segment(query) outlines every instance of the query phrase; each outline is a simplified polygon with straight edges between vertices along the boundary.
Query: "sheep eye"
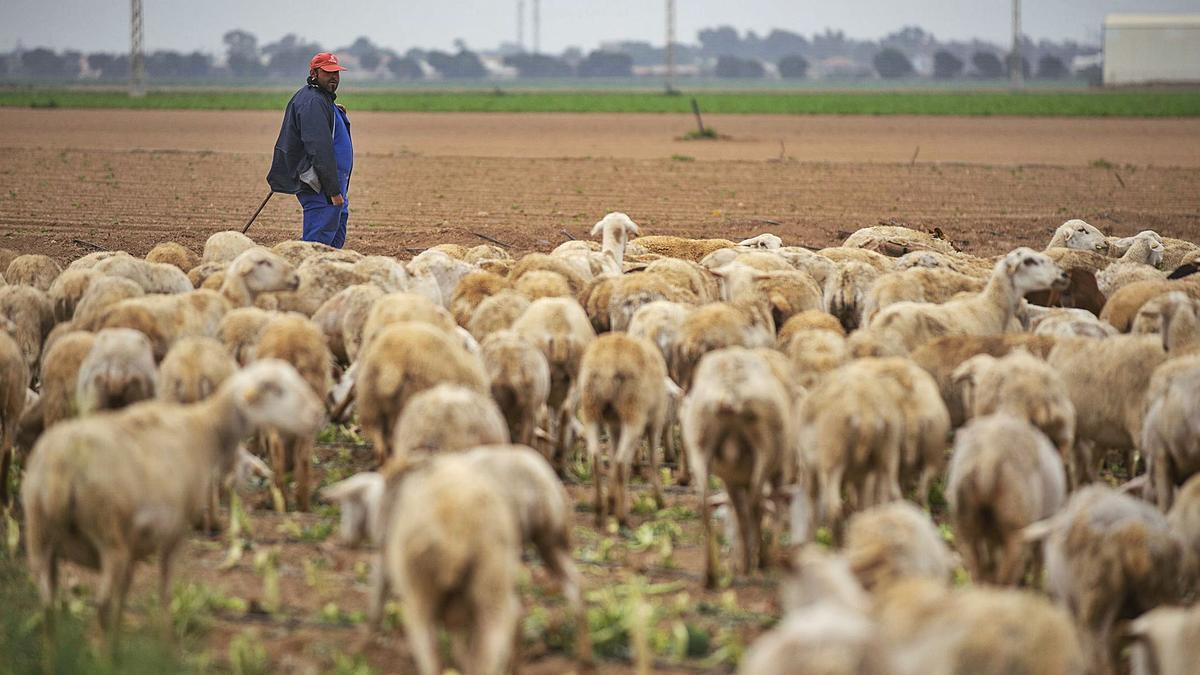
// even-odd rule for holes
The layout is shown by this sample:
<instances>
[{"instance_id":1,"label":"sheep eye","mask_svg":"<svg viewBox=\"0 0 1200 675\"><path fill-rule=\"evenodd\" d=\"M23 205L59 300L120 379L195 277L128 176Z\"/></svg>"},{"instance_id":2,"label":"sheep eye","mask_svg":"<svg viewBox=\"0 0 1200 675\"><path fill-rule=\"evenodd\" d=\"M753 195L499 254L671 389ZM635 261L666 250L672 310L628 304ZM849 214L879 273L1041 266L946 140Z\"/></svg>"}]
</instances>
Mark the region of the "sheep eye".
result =
<instances>
[{"instance_id":1,"label":"sheep eye","mask_svg":"<svg viewBox=\"0 0 1200 675\"><path fill-rule=\"evenodd\" d=\"M1023 261L1023 265L1030 266L1036 265L1040 262L1036 259L1028 258Z\"/></svg>"}]
</instances>

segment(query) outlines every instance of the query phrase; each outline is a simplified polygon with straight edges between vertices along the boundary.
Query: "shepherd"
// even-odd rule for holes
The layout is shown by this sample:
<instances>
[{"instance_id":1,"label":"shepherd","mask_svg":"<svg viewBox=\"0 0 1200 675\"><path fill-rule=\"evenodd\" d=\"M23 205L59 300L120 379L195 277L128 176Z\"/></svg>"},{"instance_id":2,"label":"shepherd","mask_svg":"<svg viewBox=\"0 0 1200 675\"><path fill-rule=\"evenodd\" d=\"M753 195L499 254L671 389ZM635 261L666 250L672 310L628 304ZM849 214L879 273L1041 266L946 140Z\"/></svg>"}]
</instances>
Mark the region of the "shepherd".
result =
<instances>
[{"instance_id":1,"label":"shepherd","mask_svg":"<svg viewBox=\"0 0 1200 675\"><path fill-rule=\"evenodd\" d=\"M346 70L332 53L320 52L310 60L307 84L293 95L287 105L267 181L272 191L296 195L303 209L303 240L320 242L339 249L344 246L349 210L348 189L353 166L353 150L348 117L344 106L335 102L341 71Z\"/></svg>"}]
</instances>

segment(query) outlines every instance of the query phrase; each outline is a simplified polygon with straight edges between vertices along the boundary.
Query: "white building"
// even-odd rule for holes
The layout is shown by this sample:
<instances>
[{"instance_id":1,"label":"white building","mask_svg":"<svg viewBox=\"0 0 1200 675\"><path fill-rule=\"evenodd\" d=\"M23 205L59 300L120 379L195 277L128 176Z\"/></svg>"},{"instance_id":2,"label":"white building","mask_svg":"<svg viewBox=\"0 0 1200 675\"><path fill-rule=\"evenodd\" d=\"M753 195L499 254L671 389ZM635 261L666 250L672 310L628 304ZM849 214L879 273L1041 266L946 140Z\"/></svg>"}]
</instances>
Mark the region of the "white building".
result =
<instances>
[{"instance_id":1,"label":"white building","mask_svg":"<svg viewBox=\"0 0 1200 675\"><path fill-rule=\"evenodd\" d=\"M1105 17L1103 45L1103 84L1108 85L1122 85L1158 82L1200 82L1200 15L1174 15L1168 14L1150 15L1112 14Z\"/></svg>"}]
</instances>

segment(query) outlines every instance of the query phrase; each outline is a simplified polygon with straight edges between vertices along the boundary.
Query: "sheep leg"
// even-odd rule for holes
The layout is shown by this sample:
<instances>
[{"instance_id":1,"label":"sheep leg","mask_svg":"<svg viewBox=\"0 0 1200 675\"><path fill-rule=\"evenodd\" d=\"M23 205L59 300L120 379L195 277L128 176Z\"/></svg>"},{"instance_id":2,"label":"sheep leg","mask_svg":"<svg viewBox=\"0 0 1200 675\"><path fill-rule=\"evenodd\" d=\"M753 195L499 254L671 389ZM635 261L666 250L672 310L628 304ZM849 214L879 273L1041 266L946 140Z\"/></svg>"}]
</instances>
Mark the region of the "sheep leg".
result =
<instances>
[{"instance_id":1,"label":"sheep leg","mask_svg":"<svg viewBox=\"0 0 1200 675\"><path fill-rule=\"evenodd\" d=\"M8 486L8 477L10 470L13 450L6 437L0 445L0 507L7 507L9 503Z\"/></svg>"},{"instance_id":2,"label":"sheep leg","mask_svg":"<svg viewBox=\"0 0 1200 675\"><path fill-rule=\"evenodd\" d=\"M160 551L159 566L159 592L160 608L162 615L164 632L168 640L172 639L174 635L171 609L172 599L171 586L173 563L173 559L177 549L178 542L170 542Z\"/></svg>"},{"instance_id":3,"label":"sheep leg","mask_svg":"<svg viewBox=\"0 0 1200 675\"><path fill-rule=\"evenodd\" d=\"M273 473L273 482L275 486L284 497L284 506L286 510L286 448L280 434L275 431L268 431L266 440Z\"/></svg>"},{"instance_id":4,"label":"sheep leg","mask_svg":"<svg viewBox=\"0 0 1200 675\"><path fill-rule=\"evenodd\" d=\"M727 491L729 499L734 511L739 533L737 551L740 562L740 572L748 576L756 566L757 546L754 539L760 536L759 529L753 521L753 508L750 497L744 489L730 487Z\"/></svg>"},{"instance_id":5,"label":"sheep leg","mask_svg":"<svg viewBox=\"0 0 1200 675\"><path fill-rule=\"evenodd\" d=\"M585 425L585 437L588 453L592 461L592 478L594 490L594 509L596 516L596 527L603 527L607 514L607 504L603 499L602 481L603 465L600 455L601 451L599 435L600 430L599 423L593 421Z\"/></svg>"},{"instance_id":6,"label":"sheep leg","mask_svg":"<svg viewBox=\"0 0 1200 675\"><path fill-rule=\"evenodd\" d=\"M641 430L630 424L626 423L621 426L615 454L615 463L616 483L614 492L617 503L615 509L619 522L623 525L628 524L628 484L635 452L642 435ZM656 501L660 496L656 494Z\"/></svg>"},{"instance_id":7,"label":"sheep leg","mask_svg":"<svg viewBox=\"0 0 1200 675\"><path fill-rule=\"evenodd\" d=\"M818 487L821 505L819 522L823 525L833 528L841 519L842 506L841 485L844 467L836 466L818 473Z\"/></svg>"},{"instance_id":8,"label":"sheep leg","mask_svg":"<svg viewBox=\"0 0 1200 675\"><path fill-rule=\"evenodd\" d=\"M464 665L465 672L474 673L499 673L507 670L516 638L516 627L520 611L519 602L511 596L504 600L494 613L479 612L472 637L469 659Z\"/></svg>"},{"instance_id":9,"label":"sheep leg","mask_svg":"<svg viewBox=\"0 0 1200 675\"><path fill-rule=\"evenodd\" d=\"M560 476L565 476L568 462L568 453L567 442L568 430L570 422L570 406L564 403L560 409L558 423L555 436L555 447L556 465Z\"/></svg>"},{"instance_id":10,"label":"sheep leg","mask_svg":"<svg viewBox=\"0 0 1200 675\"><path fill-rule=\"evenodd\" d=\"M293 476L295 484L295 492L298 509L304 513L310 510L311 473L312 465L312 457L315 441L311 436L290 438L289 443L292 449L293 463Z\"/></svg>"},{"instance_id":11,"label":"sheep leg","mask_svg":"<svg viewBox=\"0 0 1200 675\"><path fill-rule=\"evenodd\" d=\"M879 477L879 495L877 505L901 500L903 496L899 481L901 457L900 447L895 447L885 455L884 474Z\"/></svg>"},{"instance_id":12,"label":"sheep leg","mask_svg":"<svg viewBox=\"0 0 1200 675\"><path fill-rule=\"evenodd\" d=\"M582 663L589 663L592 655L588 631L588 626L582 591L582 578L577 567L570 555L570 547L567 532L563 531L550 536L538 536L533 542L540 558L546 566L548 571L558 582L576 623L576 656Z\"/></svg>"},{"instance_id":13,"label":"sheep leg","mask_svg":"<svg viewBox=\"0 0 1200 675\"><path fill-rule=\"evenodd\" d=\"M917 491L917 496L918 502L923 509L928 511L930 504L930 491L933 481L936 477L938 472L932 465L927 464L922 469L918 482Z\"/></svg>"},{"instance_id":14,"label":"sheep leg","mask_svg":"<svg viewBox=\"0 0 1200 675\"><path fill-rule=\"evenodd\" d=\"M1152 473L1150 477L1154 488L1155 496L1159 509L1164 513L1170 510L1173 500L1174 485L1172 484L1170 467L1171 457L1165 452L1160 454L1152 464Z\"/></svg>"},{"instance_id":15,"label":"sheep leg","mask_svg":"<svg viewBox=\"0 0 1200 675\"><path fill-rule=\"evenodd\" d=\"M678 452L678 462L675 480L676 485L685 486L691 484L691 475L689 469L690 460L686 451Z\"/></svg>"},{"instance_id":16,"label":"sheep leg","mask_svg":"<svg viewBox=\"0 0 1200 675\"><path fill-rule=\"evenodd\" d=\"M662 426L661 426L650 433L648 445L649 449L650 471L650 475L653 493L657 509L662 509L665 505L662 482L658 464L658 456L654 446L654 440L662 436Z\"/></svg>"},{"instance_id":17,"label":"sheep leg","mask_svg":"<svg viewBox=\"0 0 1200 675\"><path fill-rule=\"evenodd\" d=\"M101 627L110 637L111 646L115 646L116 639L133 570L132 559L128 552L116 547L101 552L101 578L97 596L98 611Z\"/></svg>"},{"instance_id":18,"label":"sheep leg","mask_svg":"<svg viewBox=\"0 0 1200 675\"><path fill-rule=\"evenodd\" d=\"M1012 586L1018 585L1021 581L1022 574L1026 566L1023 541L1019 535L1013 534L1004 541L997 566L996 580L999 585Z\"/></svg>"},{"instance_id":19,"label":"sheep leg","mask_svg":"<svg viewBox=\"0 0 1200 675\"><path fill-rule=\"evenodd\" d=\"M438 649L437 626L435 613L428 600L419 593L412 593L404 595L407 601L404 614L404 622L409 644L419 672L423 675L440 675L442 671Z\"/></svg>"},{"instance_id":20,"label":"sheep leg","mask_svg":"<svg viewBox=\"0 0 1200 675\"><path fill-rule=\"evenodd\" d=\"M382 553L376 553L372 562L372 569L370 579L370 586L368 616L368 634L372 635L380 632L387 596L390 590L390 586L384 564Z\"/></svg>"},{"instance_id":21,"label":"sheep leg","mask_svg":"<svg viewBox=\"0 0 1200 675\"><path fill-rule=\"evenodd\" d=\"M704 569L704 584L706 589L715 589L717 585L717 572L716 568L718 551L716 536L712 526L712 517L708 494L708 482L706 473L698 468L696 475L700 492L700 505L705 545Z\"/></svg>"}]
</instances>

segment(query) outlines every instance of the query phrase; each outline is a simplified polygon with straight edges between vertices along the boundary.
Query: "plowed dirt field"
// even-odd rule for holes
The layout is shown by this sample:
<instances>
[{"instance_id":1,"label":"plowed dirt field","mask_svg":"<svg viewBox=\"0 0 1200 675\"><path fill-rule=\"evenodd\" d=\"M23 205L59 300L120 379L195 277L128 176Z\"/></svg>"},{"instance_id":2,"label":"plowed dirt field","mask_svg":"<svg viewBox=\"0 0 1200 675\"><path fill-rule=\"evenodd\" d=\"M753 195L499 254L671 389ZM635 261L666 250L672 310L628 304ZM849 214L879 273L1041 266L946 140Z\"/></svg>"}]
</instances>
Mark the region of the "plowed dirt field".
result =
<instances>
[{"instance_id":1,"label":"plowed dirt field","mask_svg":"<svg viewBox=\"0 0 1200 675\"><path fill-rule=\"evenodd\" d=\"M518 251L549 248L571 235L579 238L607 210L625 210L647 233L736 238L771 230L790 243L831 246L855 228L887 221L941 229L971 252L993 254L1019 243L1038 244L1063 220L1077 216L1117 235L1152 227L1165 235L1200 239L1200 120L1050 120L860 117L724 116L708 122L730 138L714 141L678 141L692 120L674 115L520 115L365 113L352 116L357 155L351 187L351 231L346 245L361 251L405 256L439 242L478 243L491 236ZM48 253L64 261L100 246L143 254L157 242L172 238L198 250L211 232L242 226L266 193L264 178L278 126L278 115L260 112L21 110L0 109L0 247ZM267 244L296 235L301 213L294 197L276 194L252 228L251 235Z\"/></svg>"}]
</instances>

